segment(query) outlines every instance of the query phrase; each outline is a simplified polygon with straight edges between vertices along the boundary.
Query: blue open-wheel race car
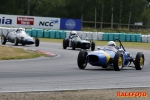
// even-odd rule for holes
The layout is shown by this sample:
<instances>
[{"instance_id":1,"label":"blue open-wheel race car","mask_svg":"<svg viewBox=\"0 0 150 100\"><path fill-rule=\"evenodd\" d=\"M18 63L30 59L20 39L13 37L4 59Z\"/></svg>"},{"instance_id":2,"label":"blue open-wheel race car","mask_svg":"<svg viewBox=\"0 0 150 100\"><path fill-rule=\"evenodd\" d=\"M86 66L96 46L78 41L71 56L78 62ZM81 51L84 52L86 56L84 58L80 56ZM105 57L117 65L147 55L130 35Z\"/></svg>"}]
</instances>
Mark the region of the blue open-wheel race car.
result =
<instances>
[{"instance_id":1,"label":"blue open-wheel race car","mask_svg":"<svg viewBox=\"0 0 150 100\"><path fill-rule=\"evenodd\" d=\"M136 71L137 70L141 70L143 68L144 64L144 59L145 61L144 54L142 52L138 52L136 55L136 57L132 57L129 52L127 52L119 39L117 39L113 41L118 41L120 45L118 46L114 46L108 45L100 48L99 47L97 51L93 51L89 53L85 50L80 50L79 54L78 55L77 61L78 67L81 69L85 69L87 65L87 63L88 63L93 66L100 66L104 68L110 67L114 68L115 71L119 71L124 67L129 67L132 62L135 66Z\"/></svg>"}]
</instances>

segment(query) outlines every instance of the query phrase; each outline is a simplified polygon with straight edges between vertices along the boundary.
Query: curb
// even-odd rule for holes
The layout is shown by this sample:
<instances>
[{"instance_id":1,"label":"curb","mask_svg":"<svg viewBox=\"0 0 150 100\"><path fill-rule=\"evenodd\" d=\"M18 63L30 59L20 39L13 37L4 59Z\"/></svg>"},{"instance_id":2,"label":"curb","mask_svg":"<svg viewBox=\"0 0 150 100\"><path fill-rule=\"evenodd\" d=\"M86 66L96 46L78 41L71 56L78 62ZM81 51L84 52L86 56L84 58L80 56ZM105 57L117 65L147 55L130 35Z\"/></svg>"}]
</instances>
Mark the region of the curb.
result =
<instances>
[{"instance_id":1,"label":"curb","mask_svg":"<svg viewBox=\"0 0 150 100\"><path fill-rule=\"evenodd\" d=\"M36 52L47 55L48 56L52 56L52 57L56 56L56 54L49 52L41 50L31 49L23 48L24 50Z\"/></svg>"},{"instance_id":2,"label":"curb","mask_svg":"<svg viewBox=\"0 0 150 100\"><path fill-rule=\"evenodd\" d=\"M50 52L38 50L36 50L36 52L48 55L49 56L56 56L56 54Z\"/></svg>"}]
</instances>

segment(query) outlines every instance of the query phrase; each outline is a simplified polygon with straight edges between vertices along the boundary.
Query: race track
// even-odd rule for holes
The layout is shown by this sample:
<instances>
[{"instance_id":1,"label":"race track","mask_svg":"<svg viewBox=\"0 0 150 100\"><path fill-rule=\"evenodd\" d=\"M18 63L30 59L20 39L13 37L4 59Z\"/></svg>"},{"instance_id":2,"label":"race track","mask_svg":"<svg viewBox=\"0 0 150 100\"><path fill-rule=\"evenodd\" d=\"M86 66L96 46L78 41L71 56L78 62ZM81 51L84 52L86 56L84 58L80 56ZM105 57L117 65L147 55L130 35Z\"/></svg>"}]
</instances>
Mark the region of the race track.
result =
<instances>
[{"instance_id":1,"label":"race track","mask_svg":"<svg viewBox=\"0 0 150 100\"><path fill-rule=\"evenodd\" d=\"M104 69L100 67L95 67L88 64L88 65L85 70L80 70L77 65L77 57L80 49L75 50L71 50L71 48L67 48L66 50L63 49L61 43L53 43L41 42L39 47L34 47L34 45L28 46L19 46L23 48L34 49L42 50L54 53L58 54L57 55L57 56L52 58L50 57L45 58L43 57L34 59L26 60L16 60L4 61L0 61L0 92L16 92L37 91L50 91L67 90L88 89L92 89L113 88L119 88L140 87L150 87L150 73L149 75L150 69L150 53L148 50L144 50L126 49L135 57L136 53L139 52L143 52L145 55L145 65L143 69L141 70L135 70L135 68L126 67L120 71L115 71L112 69ZM6 43L6 46L11 45L13 45L10 43Z\"/></svg>"}]
</instances>

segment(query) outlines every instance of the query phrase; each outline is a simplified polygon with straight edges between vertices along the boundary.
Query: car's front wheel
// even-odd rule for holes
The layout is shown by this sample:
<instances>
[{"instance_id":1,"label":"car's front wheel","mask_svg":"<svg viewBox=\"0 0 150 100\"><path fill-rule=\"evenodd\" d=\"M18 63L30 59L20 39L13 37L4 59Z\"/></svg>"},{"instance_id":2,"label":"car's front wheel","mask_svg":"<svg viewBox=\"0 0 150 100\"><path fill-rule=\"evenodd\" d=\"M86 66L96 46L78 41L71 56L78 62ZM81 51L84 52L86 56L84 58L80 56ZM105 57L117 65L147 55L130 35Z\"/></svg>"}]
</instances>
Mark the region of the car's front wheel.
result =
<instances>
[{"instance_id":1,"label":"car's front wheel","mask_svg":"<svg viewBox=\"0 0 150 100\"><path fill-rule=\"evenodd\" d=\"M67 47L67 40L65 38L63 41L63 49L66 49Z\"/></svg>"},{"instance_id":2,"label":"car's front wheel","mask_svg":"<svg viewBox=\"0 0 150 100\"><path fill-rule=\"evenodd\" d=\"M72 50L75 50L76 49L76 45L75 41L72 41Z\"/></svg>"},{"instance_id":3,"label":"car's front wheel","mask_svg":"<svg viewBox=\"0 0 150 100\"><path fill-rule=\"evenodd\" d=\"M81 69L85 69L87 64L86 57L88 54L86 50L81 50L78 55L77 64L78 62L78 67Z\"/></svg>"},{"instance_id":4,"label":"car's front wheel","mask_svg":"<svg viewBox=\"0 0 150 100\"><path fill-rule=\"evenodd\" d=\"M95 49L95 42L92 41L91 44L91 51L94 51Z\"/></svg>"},{"instance_id":5,"label":"car's front wheel","mask_svg":"<svg viewBox=\"0 0 150 100\"><path fill-rule=\"evenodd\" d=\"M121 53L119 52L118 52L115 54L114 61L113 63L115 64L113 64L115 72L116 71L120 71L122 69L123 61L123 57Z\"/></svg>"},{"instance_id":6,"label":"car's front wheel","mask_svg":"<svg viewBox=\"0 0 150 100\"><path fill-rule=\"evenodd\" d=\"M136 70L141 70L143 68L144 64L144 54L140 52L138 52L135 59L135 66Z\"/></svg>"},{"instance_id":7,"label":"car's front wheel","mask_svg":"<svg viewBox=\"0 0 150 100\"><path fill-rule=\"evenodd\" d=\"M38 47L40 43L40 40L37 38L35 38L35 46Z\"/></svg>"}]
</instances>

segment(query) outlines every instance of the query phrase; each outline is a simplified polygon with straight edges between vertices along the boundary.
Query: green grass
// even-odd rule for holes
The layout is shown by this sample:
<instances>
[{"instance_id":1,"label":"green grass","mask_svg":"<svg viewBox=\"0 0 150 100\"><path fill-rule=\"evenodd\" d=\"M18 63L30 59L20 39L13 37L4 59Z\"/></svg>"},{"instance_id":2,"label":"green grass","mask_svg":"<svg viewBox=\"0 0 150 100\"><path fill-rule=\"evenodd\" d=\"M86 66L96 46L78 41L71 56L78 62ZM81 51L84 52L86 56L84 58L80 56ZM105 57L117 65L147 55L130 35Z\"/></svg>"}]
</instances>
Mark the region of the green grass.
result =
<instances>
[{"instance_id":1,"label":"green grass","mask_svg":"<svg viewBox=\"0 0 150 100\"><path fill-rule=\"evenodd\" d=\"M99 28L95 29L95 28L88 27L84 27L83 26L82 31L86 31L99 32L104 32L108 33L106 32L110 33L108 32L113 33L139 33L144 35L144 34L148 35L146 34L150 34L150 29L134 29L132 28L128 30L127 28L119 28L121 29L116 28L110 29L112 28L103 28L102 30Z\"/></svg>"},{"instance_id":2,"label":"green grass","mask_svg":"<svg viewBox=\"0 0 150 100\"><path fill-rule=\"evenodd\" d=\"M24 50L20 48L16 48L3 46L0 46L0 60L4 60L19 59L25 59L36 58L42 56L46 56L46 55L36 52Z\"/></svg>"},{"instance_id":3,"label":"green grass","mask_svg":"<svg viewBox=\"0 0 150 100\"><path fill-rule=\"evenodd\" d=\"M150 43L136 42L122 42L122 43L125 48L129 48L140 49L150 50ZM108 41L95 41L96 45L98 46L102 46L107 45ZM120 45L118 44L120 43L116 42L118 46Z\"/></svg>"}]
</instances>

